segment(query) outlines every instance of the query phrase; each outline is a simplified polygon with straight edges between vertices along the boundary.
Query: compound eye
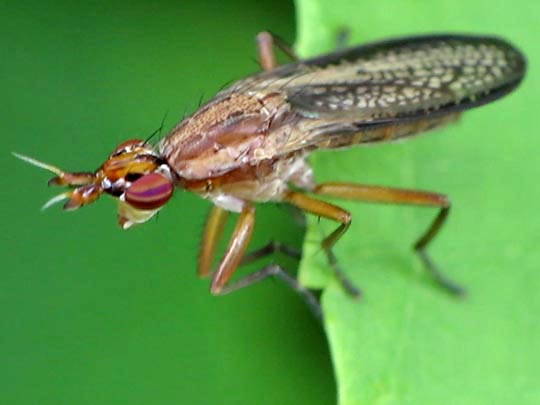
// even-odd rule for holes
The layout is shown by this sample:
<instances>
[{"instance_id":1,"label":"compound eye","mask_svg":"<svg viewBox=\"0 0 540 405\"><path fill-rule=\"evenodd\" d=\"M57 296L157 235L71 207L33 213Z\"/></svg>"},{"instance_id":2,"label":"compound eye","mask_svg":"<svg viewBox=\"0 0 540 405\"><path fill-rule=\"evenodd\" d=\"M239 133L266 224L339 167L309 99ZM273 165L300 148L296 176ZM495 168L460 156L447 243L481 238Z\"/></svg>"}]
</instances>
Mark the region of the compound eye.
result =
<instances>
[{"instance_id":1,"label":"compound eye","mask_svg":"<svg viewBox=\"0 0 540 405\"><path fill-rule=\"evenodd\" d=\"M171 197L174 190L174 186L170 179L158 173L153 173L142 176L132 184L125 193L125 201L133 207L142 210L154 210L164 205Z\"/></svg>"}]
</instances>

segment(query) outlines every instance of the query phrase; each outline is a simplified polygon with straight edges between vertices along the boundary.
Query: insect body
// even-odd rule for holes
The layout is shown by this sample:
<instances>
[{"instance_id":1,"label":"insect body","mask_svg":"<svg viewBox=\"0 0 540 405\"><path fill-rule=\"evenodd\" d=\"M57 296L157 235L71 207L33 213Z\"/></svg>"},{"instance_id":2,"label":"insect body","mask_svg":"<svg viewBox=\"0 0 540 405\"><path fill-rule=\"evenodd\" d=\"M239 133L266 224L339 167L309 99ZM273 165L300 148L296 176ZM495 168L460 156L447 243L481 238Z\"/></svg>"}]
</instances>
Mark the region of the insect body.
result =
<instances>
[{"instance_id":1,"label":"insect body","mask_svg":"<svg viewBox=\"0 0 540 405\"><path fill-rule=\"evenodd\" d=\"M239 212L239 218L226 252L213 275L211 291L219 295L276 274L312 300L312 296L278 266L272 265L234 283L228 283L235 269L242 263L276 249L280 245L272 245L243 259L255 224L255 203L271 201L289 203L307 212L339 222L339 227L321 242L333 268L351 293L359 293L344 277L332 252L332 247L346 231L352 216L344 209L317 198L327 196L366 201L430 206L439 208L439 213L432 224L414 246L427 268L440 283L451 291L458 293L462 290L439 273L424 250L437 233L447 216L451 204L445 195L428 192L344 183L317 184L306 158L312 151L395 140L444 125L455 120L461 112L497 99L516 88L524 76L526 65L523 55L509 43L494 37L439 35L412 37L378 42L276 67L271 34L261 33L258 38L262 72L239 81L224 90L173 129L156 147L141 140L132 140L121 144L95 173L70 173L21 155L22 159L56 173L51 184L67 186L72 188L51 201L67 198L66 209L74 209L94 201L105 192L119 200L119 222L125 228L147 221L169 200L175 188L181 188L198 194L214 203L205 230L199 265L199 274L210 276L212 261L228 212Z\"/></svg>"}]
</instances>

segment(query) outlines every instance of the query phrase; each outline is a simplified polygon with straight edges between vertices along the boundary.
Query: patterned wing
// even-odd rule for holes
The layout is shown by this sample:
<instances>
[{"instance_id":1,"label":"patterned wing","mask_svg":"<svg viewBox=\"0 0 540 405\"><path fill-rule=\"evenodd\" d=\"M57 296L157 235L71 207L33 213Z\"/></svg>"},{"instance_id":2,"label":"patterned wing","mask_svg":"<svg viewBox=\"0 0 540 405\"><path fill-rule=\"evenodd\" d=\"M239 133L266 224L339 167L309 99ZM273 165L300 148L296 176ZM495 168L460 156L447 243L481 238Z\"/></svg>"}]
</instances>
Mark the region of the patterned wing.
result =
<instances>
[{"instance_id":1,"label":"patterned wing","mask_svg":"<svg viewBox=\"0 0 540 405\"><path fill-rule=\"evenodd\" d=\"M261 159L290 153L301 149L346 147L351 145L387 141L409 136L448 124L458 118L460 112L494 101L515 89L523 78L526 70L526 60L520 51L504 40L493 37L461 35L433 35L395 39L373 43L289 64L251 76L234 84L219 94L245 93L255 96L270 93L285 94L291 114L295 118L284 131L276 131L266 141L266 153L261 155Z\"/></svg>"},{"instance_id":2,"label":"patterned wing","mask_svg":"<svg viewBox=\"0 0 540 405\"><path fill-rule=\"evenodd\" d=\"M291 81L286 87L289 101L296 110L309 116L354 116L356 125L392 122L396 123L404 119L418 119L463 111L494 100L506 94L515 88L524 77L526 62L524 56L509 43L499 38L449 35L406 38L374 43L334 53L302 62L304 66L312 70ZM284 66L284 71L291 68Z\"/></svg>"}]
</instances>

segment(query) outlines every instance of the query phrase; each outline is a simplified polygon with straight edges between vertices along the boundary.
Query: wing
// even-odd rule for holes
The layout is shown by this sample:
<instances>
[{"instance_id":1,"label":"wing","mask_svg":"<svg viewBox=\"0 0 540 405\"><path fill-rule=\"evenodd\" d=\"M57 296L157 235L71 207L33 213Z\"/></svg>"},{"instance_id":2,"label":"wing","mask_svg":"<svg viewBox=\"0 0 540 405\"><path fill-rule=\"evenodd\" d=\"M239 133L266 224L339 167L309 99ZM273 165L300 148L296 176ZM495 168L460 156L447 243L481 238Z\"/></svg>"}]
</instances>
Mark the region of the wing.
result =
<instances>
[{"instance_id":1,"label":"wing","mask_svg":"<svg viewBox=\"0 0 540 405\"><path fill-rule=\"evenodd\" d=\"M444 109L444 113L462 111L494 100L506 94L516 87L524 76L526 63L522 54L509 43L497 38L447 35L397 39L370 44L305 61L305 65L315 69L310 78L303 78L305 84L293 82L287 90L291 104L299 110L329 114L337 110L362 115L357 117L370 122L388 118L405 117L423 117L430 111ZM318 74L322 70L325 74Z\"/></svg>"},{"instance_id":2,"label":"wing","mask_svg":"<svg viewBox=\"0 0 540 405\"><path fill-rule=\"evenodd\" d=\"M298 133L290 138L290 144L283 148L288 151L324 142L324 138L355 134L355 143L372 142L394 139L399 136L405 136L449 122L461 112L496 100L516 88L524 76L526 68L526 61L522 53L509 43L496 37L460 35L433 35L395 39L373 43L282 66L268 72L264 72L239 83L237 88L254 92L272 89L285 92L292 111L305 119L300 123L306 136ZM392 130L404 123L403 130ZM347 145L347 141L328 143Z\"/></svg>"}]
</instances>

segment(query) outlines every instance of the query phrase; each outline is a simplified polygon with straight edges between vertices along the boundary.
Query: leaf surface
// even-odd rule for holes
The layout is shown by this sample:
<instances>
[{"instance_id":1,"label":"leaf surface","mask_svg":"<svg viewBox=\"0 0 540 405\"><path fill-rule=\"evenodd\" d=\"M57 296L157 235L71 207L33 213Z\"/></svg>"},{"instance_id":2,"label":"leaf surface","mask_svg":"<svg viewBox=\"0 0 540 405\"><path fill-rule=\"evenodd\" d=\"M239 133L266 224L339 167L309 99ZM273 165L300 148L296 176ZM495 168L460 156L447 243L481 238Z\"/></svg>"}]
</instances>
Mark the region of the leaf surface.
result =
<instances>
[{"instance_id":1,"label":"leaf surface","mask_svg":"<svg viewBox=\"0 0 540 405\"><path fill-rule=\"evenodd\" d=\"M540 255L537 243L540 227L537 205L540 195L538 184L540 165L536 156L540 143L536 128L540 83L530 67L527 79L514 94L488 106L466 113L461 121L447 128L404 142L343 151L315 153L311 159L318 181L346 181L434 191L449 194L453 204L449 220L429 250L433 258L448 275L466 287L469 293L465 299L454 299L434 285L410 247L436 214L436 209L333 201L353 213L352 226L336 247L335 252L342 267L365 294L359 302L345 294L328 269L318 241L337 226L329 221L310 218L299 277L306 286L324 289L322 298L326 329L334 363L340 404L531 404L540 402L538 376L540 329L538 321L540 310ZM540 57L533 33L540 10L538 3L522 0L511 3L476 0L465 4L451 1L355 2L341 0L297 0L299 30L297 48L302 56L314 55L332 49L337 35L344 28L349 28L352 44L387 37L430 32L467 32L501 35L519 46L532 62Z\"/></svg>"}]
</instances>

